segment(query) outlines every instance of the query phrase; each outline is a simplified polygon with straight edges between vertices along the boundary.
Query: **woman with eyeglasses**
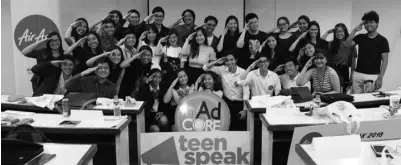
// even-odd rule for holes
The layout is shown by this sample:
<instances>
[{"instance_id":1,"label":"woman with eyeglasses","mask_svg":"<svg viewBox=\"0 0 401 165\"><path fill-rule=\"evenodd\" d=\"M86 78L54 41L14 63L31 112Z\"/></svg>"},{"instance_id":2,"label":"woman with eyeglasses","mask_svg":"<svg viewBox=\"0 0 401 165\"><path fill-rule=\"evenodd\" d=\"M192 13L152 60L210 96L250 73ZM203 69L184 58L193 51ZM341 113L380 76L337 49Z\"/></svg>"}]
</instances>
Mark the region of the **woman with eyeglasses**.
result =
<instances>
[{"instance_id":1,"label":"woman with eyeglasses","mask_svg":"<svg viewBox=\"0 0 401 165\"><path fill-rule=\"evenodd\" d=\"M346 45L345 40L348 38L349 34L347 28L343 23L340 23L335 26L335 28L328 31L322 36L322 39L326 39L329 34L333 34L333 40L329 42L329 48L331 55L331 59L330 57L332 67L336 70L339 75L340 79L340 83L342 84L345 82L350 82L349 67L351 67L352 61L352 59L357 57L357 54L355 46L349 47Z\"/></svg>"},{"instance_id":2,"label":"woman with eyeglasses","mask_svg":"<svg viewBox=\"0 0 401 165\"><path fill-rule=\"evenodd\" d=\"M323 52L319 51L317 51L314 56L309 59L303 68L301 72L296 81L297 86L302 86L306 84L306 83L310 81L314 83L311 84L315 94L318 93L325 94L340 93L340 83L339 78L336 71L332 68L328 66L327 65L327 59ZM308 68L312 66L313 63L316 67L313 68L308 70Z\"/></svg>"}]
</instances>

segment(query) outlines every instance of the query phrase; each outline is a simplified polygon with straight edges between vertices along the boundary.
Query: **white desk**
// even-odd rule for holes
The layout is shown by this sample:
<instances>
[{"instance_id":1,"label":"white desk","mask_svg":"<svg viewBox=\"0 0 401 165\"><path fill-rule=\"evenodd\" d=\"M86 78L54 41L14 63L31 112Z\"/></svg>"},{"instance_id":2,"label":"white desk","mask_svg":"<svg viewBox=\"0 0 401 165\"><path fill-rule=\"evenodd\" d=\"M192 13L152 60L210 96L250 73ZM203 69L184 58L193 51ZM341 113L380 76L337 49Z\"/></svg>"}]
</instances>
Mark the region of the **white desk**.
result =
<instances>
[{"instance_id":1,"label":"white desk","mask_svg":"<svg viewBox=\"0 0 401 165\"><path fill-rule=\"evenodd\" d=\"M344 164L361 165L380 165L379 162L380 161L375 155L372 149L371 148L371 144L377 144L386 145L391 147L395 149L397 144L401 144L401 140L391 140L387 141L381 141L365 142L361 142L361 151L360 156L359 158L349 159L342 159L332 160L322 159L318 157L315 156L315 152L312 145L308 144L302 145L297 144L296 149L295 149L298 155L299 155L306 165L337 165Z\"/></svg>"},{"instance_id":2,"label":"white desk","mask_svg":"<svg viewBox=\"0 0 401 165\"><path fill-rule=\"evenodd\" d=\"M325 124L331 122L328 120L315 117L310 117L305 115L302 112L294 113L295 112L287 113L285 111L277 112L272 112L268 111L268 112L260 116L262 123L262 161L261 161L263 165L272 165L273 145L273 137L274 131L292 131L295 127L299 127L313 125L320 125ZM359 120L363 121L388 120L382 115L388 111L382 108L370 108L368 109L358 109L357 114Z\"/></svg>"},{"instance_id":3,"label":"white desk","mask_svg":"<svg viewBox=\"0 0 401 165\"><path fill-rule=\"evenodd\" d=\"M105 117L99 116L74 115L74 110L70 117L64 117L59 114L33 114L28 116L24 116L6 113L7 112L2 112L2 116L12 115L18 118L31 118L35 121L31 125L37 128L37 129L45 134L47 133L52 134L80 134L84 135L105 134L113 134L115 138L116 156L116 162L118 165L123 164L129 164L129 153L128 146L129 148L128 131L128 124L130 121L130 117L124 117L119 120L113 121L105 120ZM61 126L58 124L65 120L75 120L81 121L79 124L73 127ZM16 126L2 126L2 131L9 131Z\"/></svg>"},{"instance_id":4,"label":"white desk","mask_svg":"<svg viewBox=\"0 0 401 165\"><path fill-rule=\"evenodd\" d=\"M92 165L93 163L93 157L97 151L97 146L95 145L86 145L66 144L44 143L42 143L44 149L43 153L57 154L56 155L56 156L44 164L47 165Z\"/></svg>"}]
</instances>

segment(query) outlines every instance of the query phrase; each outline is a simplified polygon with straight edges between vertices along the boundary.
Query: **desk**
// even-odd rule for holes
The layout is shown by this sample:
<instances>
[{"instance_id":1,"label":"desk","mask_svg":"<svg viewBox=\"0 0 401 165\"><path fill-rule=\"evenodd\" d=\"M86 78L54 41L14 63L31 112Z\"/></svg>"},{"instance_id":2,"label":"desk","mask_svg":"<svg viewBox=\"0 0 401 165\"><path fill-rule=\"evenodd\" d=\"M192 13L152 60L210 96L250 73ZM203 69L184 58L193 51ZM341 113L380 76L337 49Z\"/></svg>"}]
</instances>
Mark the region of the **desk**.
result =
<instances>
[{"instance_id":1,"label":"desk","mask_svg":"<svg viewBox=\"0 0 401 165\"><path fill-rule=\"evenodd\" d=\"M66 144L44 143L42 143L44 149L43 153L57 154L56 155L56 156L52 159L47 162L46 165L92 165L93 163L93 158L96 152L97 152L97 148L96 144L92 145L84 145Z\"/></svg>"},{"instance_id":2,"label":"desk","mask_svg":"<svg viewBox=\"0 0 401 165\"><path fill-rule=\"evenodd\" d=\"M140 135L141 133L145 133L145 117L143 112L143 108L146 103L142 101L136 101L136 102L135 106L131 107L126 107L122 106L120 107L122 115L128 115L132 118L137 120L133 120L129 123L129 127L132 129L129 129L129 140L131 145L129 146L130 154L130 158L133 160L130 160L131 164L137 163L140 164L140 148L141 144ZM113 114L113 109L112 107L102 106L97 106L93 109L102 110L104 114Z\"/></svg>"},{"instance_id":3,"label":"desk","mask_svg":"<svg viewBox=\"0 0 401 165\"><path fill-rule=\"evenodd\" d=\"M295 127L309 126L314 125L322 125L328 123L328 120L313 117L305 116L304 113L300 112L297 114L285 116L285 115L278 116L271 113L260 114L259 116L262 123L262 165L272 165L273 145L273 140L274 142L273 136L275 132L280 131L293 131ZM387 120L382 116L388 110L381 108L370 108L368 109L358 109L357 115L359 120L363 121Z\"/></svg>"},{"instance_id":4,"label":"desk","mask_svg":"<svg viewBox=\"0 0 401 165\"><path fill-rule=\"evenodd\" d=\"M381 141L365 142L361 142L361 151L359 159L355 158L356 159L341 159L335 160L319 159L319 158L315 156L315 152L312 145L308 144L303 145L297 144L296 143L295 149L297 153L306 165L336 165L340 164L367 165L380 165L379 160L375 155L370 145L373 144L382 144L387 145L395 149L397 144L401 144L401 140L390 140L386 141Z\"/></svg>"},{"instance_id":5,"label":"desk","mask_svg":"<svg viewBox=\"0 0 401 165\"><path fill-rule=\"evenodd\" d=\"M260 145L255 145L261 143L261 135L260 132L264 131L260 129L262 124L259 120L259 113L266 113L266 107L258 102L254 102L250 101L246 101L246 105L249 109L247 116L247 130L250 131L251 137L251 144L253 144L251 147L251 151L255 151L257 152L252 152L251 157L252 160L257 162L257 161L261 160L261 157L257 151L261 151ZM381 105L389 105L389 97L378 97L371 95L375 93L366 93L364 94L353 94L354 98L354 102L351 103L358 108L377 107ZM307 102L294 104L298 107L304 107L310 105L311 101ZM386 93L397 94L401 96L401 90L395 90L391 91L384 92Z\"/></svg>"},{"instance_id":6,"label":"desk","mask_svg":"<svg viewBox=\"0 0 401 165\"><path fill-rule=\"evenodd\" d=\"M45 136L51 140L51 142L60 143L85 144L98 144L98 151L94 158L94 164L122 164L124 165L129 164L129 152L128 148L129 144L128 137L128 124L131 120L130 116L116 121L105 121L105 117L93 117L89 118L86 116L77 116L63 117L62 115L50 114L34 114L27 116L17 116L15 117L26 118L28 117L34 119L34 122L30 124L35 127L40 131L45 134ZM73 127L60 126L59 123L65 120L76 120L81 121L79 124ZM1 130L3 137L16 126L2 126ZM2 117L9 114L2 112Z\"/></svg>"}]
</instances>

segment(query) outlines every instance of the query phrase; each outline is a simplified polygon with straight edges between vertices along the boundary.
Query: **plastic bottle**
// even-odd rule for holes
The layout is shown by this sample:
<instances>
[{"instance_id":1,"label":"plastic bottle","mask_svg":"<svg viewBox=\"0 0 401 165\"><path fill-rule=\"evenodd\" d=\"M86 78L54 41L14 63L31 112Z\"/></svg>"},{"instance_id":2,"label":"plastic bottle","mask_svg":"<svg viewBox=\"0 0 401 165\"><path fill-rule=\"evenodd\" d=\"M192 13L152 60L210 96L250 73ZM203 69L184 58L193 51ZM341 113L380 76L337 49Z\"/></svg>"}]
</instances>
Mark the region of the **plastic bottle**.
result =
<instances>
[{"instance_id":1,"label":"plastic bottle","mask_svg":"<svg viewBox=\"0 0 401 165\"><path fill-rule=\"evenodd\" d=\"M121 115L120 103L117 94L115 97L114 95L113 104L113 112L115 117L120 117Z\"/></svg>"}]
</instances>

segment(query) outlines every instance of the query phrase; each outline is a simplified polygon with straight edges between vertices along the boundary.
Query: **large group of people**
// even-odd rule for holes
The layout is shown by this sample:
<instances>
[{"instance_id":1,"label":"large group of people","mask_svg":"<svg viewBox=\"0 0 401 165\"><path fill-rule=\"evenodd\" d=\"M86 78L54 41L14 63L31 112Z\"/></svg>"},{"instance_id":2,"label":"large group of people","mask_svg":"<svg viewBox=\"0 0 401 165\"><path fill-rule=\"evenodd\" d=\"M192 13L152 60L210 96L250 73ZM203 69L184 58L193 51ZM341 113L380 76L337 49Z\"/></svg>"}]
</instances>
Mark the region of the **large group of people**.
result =
<instances>
[{"instance_id":1,"label":"large group of people","mask_svg":"<svg viewBox=\"0 0 401 165\"><path fill-rule=\"evenodd\" d=\"M56 32L49 33L46 39L28 46L22 52L26 57L36 58L37 64L31 69L34 74L31 80L34 96L45 94L65 94L69 92L84 92L95 93L99 97L112 98L117 95L120 99L129 96L145 102L146 130L153 132L174 130L174 118L175 110L184 97L195 91L207 91L221 97L228 105L231 115L231 123L230 130L246 130L246 108L243 104L253 96L264 95L278 96L282 91L296 87L308 87L312 93L328 94L344 92L350 83L354 94L364 92L364 80L374 80L372 91L380 89L388 61L389 45L385 37L378 33L379 15L374 11L366 12L362 18L362 22L349 33L346 26L340 22L322 36L318 22L310 20L308 16L302 15L292 25L287 17L278 18L276 27L266 32L259 30L259 17L254 13L250 13L245 16L245 26L241 31L237 16L229 15L225 21L223 34L218 37L213 33L219 22L215 16L207 16L201 26L195 25L195 12L190 9L184 10L180 18L169 26L163 26L165 13L162 7L155 7L150 14L142 20L138 11L134 9L130 10L124 16L119 10L112 10L106 16L90 25L85 18L79 18L69 26L63 38ZM367 33L355 35L364 26ZM328 34L333 34L332 41L326 41ZM68 44L67 50L63 50L62 41ZM358 55L354 46L358 44ZM45 48L38 47L45 44Z\"/></svg>"}]
</instances>

